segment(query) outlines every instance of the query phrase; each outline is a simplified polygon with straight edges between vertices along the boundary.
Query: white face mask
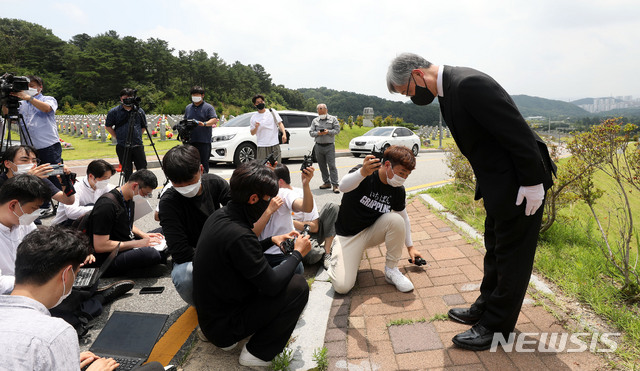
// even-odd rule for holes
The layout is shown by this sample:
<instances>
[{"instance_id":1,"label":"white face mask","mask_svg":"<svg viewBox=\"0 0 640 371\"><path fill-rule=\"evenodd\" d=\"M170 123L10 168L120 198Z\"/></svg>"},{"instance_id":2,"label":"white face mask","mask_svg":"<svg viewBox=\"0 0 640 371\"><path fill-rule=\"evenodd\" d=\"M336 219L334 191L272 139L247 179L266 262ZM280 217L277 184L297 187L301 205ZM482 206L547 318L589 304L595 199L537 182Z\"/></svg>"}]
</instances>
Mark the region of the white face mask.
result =
<instances>
[{"instance_id":1,"label":"white face mask","mask_svg":"<svg viewBox=\"0 0 640 371\"><path fill-rule=\"evenodd\" d=\"M33 168L33 164L16 164L17 169L14 171L14 175L24 174L26 173Z\"/></svg>"},{"instance_id":2,"label":"white face mask","mask_svg":"<svg viewBox=\"0 0 640 371\"><path fill-rule=\"evenodd\" d=\"M190 198L196 196L200 189L201 183L201 179L199 179L198 182L194 183L194 184L182 187L174 187L175 190L185 197Z\"/></svg>"},{"instance_id":3,"label":"white face mask","mask_svg":"<svg viewBox=\"0 0 640 371\"><path fill-rule=\"evenodd\" d=\"M27 94L30 96L34 96L38 94L38 92L36 88L30 88L27 90Z\"/></svg>"},{"instance_id":4,"label":"white face mask","mask_svg":"<svg viewBox=\"0 0 640 371\"><path fill-rule=\"evenodd\" d=\"M103 189L107 187L109 183L109 180L108 179L104 180L96 181L95 184L96 189Z\"/></svg>"},{"instance_id":5,"label":"white face mask","mask_svg":"<svg viewBox=\"0 0 640 371\"><path fill-rule=\"evenodd\" d=\"M327 119L327 114L322 114L318 116L320 117L318 118L323 119Z\"/></svg>"},{"instance_id":6,"label":"white face mask","mask_svg":"<svg viewBox=\"0 0 640 371\"><path fill-rule=\"evenodd\" d=\"M62 295L57 302L53 307L57 306L69 296L72 290L73 284L75 280L75 273L72 272L73 278L71 286L68 293L65 294L66 286L65 278L66 274L66 270L65 270L62 275L63 285Z\"/></svg>"},{"instance_id":7,"label":"white face mask","mask_svg":"<svg viewBox=\"0 0 640 371\"><path fill-rule=\"evenodd\" d=\"M23 214L24 215L18 216L14 210L14 214L18 217L20 226L21 225L28 225L34 222L41 214L41 210L39 209L30 214L25 213L20 204L18 202L18 205Z\"/></svg>"},{"instance_id":8,"label":"white face mask","mask_svg":"<svg viewBox=\"0 0 640 371\"><path fill-rule=\"evenodd\" d=\"M192 96L191 98L193 103L198 103L202 101L202 97L198 96Z\"/></svg>"},{"instance_id":9,"label":"white face mask","mask_svg":"<svg viewBox=\"0 0 640 371\"><path fill-rule=\"evenodd\" d=\"M387 182L390 186L394 187L398 187L402 186L406 179L407 178L403 178L393 172L393 169L391 169L392 173L394 174L392 178L388 178L387 176Z\"/></svg>"}]
</instances>

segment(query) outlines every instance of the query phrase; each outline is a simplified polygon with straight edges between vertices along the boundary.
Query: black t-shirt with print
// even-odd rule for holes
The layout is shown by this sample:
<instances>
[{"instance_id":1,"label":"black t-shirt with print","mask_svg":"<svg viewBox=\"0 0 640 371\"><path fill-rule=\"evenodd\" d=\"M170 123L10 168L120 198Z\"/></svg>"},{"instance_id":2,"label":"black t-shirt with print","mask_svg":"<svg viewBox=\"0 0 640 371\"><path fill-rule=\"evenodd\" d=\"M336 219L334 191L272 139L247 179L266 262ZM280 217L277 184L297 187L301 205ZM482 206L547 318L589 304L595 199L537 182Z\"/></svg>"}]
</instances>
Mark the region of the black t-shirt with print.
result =
<instances>
[{"instance_id":1,"label":"black t-shirt with print","mask_svg":"<svg viewBox=\"0 0 640 371\"><path fill-rule=\"evenodd\" d=\"M404 186L394 187L381 182L377 170L373 174L363 179L357 188L343 195L336 224L336 234L344 236L353 236L372 225L383 214L393 211L401 211L405 209L406 203L406 194ZM363 165L359 165L349 171L351 173L360 169Z\"/></svg>"}]
</instances>

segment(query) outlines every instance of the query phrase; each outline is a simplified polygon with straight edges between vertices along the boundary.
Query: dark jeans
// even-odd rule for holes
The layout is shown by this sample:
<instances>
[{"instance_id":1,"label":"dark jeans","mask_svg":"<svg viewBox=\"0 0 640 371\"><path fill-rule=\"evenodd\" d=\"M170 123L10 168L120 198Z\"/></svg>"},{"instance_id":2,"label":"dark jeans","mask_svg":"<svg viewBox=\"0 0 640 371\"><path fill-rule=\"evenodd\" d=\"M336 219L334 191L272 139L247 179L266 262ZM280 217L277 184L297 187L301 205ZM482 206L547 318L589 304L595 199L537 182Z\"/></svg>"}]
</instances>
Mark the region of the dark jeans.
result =
<instances>
[{"instance_id":1,"label":"dark jeans","mask_svg":"<svg viewBox=\"0 0 640 371\"><path fill-rule=\"evenodd\" d=\"M294 274L286 287L275 296L271 297L258 293L249 304L233 313L229 313L229 317L223 318L219 321L212 321L210 326L201 327L204 334L215 345L219 347L227 347L253 334L246 346L248 351L253 355L265 361L270 361L284 349L308 300L309 292L308 284L302 275Z\"/></svg>"},{"instance_id":2,"label":"dark jeans","mask_svg":"<svg viewBox=\"0 0 640 371\"><path fill-rule=\"evenodd\" d=\"M159 251L152 247L143 247L141 248L131 249L119 252L118 254L107 270L104 275L105 277L120 276L130 273L135 272L136 269L146 268L152 266L160 264L162 260L162 257Z\"/></svg>"},{"instance_id":3,"label":"dark jeans","mask_svg":"<svg viewBox=\"0 0 640 371\"><path fill-rule=\"evenodd\" d=\"M484 274L480 290L480 295L472 306L484 312L478 323L495 332L500 332L506 335L514 330L526 292L531 275L535 252L544 209L544 203L533 216L525 216L523 203L522 208L522 213L510 220L498 220L488 214L485 220L485 243L486 253L484 259Z\"/></svg>"},{"instance_id":4,"label":"dark jeans","mask_svg":"<svg viewBox=\"0 0 640 371\"><path fill-rule=\"evenodd\" d=\"M211 149L212 147L210 142L208 143L202 143L197 142L193 143L189 143L193 146L197 148L199 153L200 153L200 157L201 165L202 163L204 169L204 173L208 173L209 171L209 161L211 154Z\"/></svg>"},{"instance_id":5,"label":"dark jeans","mask_svg":"<svg viewBox=\"0 0 640 371\"><path fill-rule=\"evenodd\" d=\"M126 165L125 162L125 152L126 146L118 144L116 146L116 151L119 161L122 166L122 170L124 177L125 182L127 182L133 171L133 167L132 164L135 164L136 170L146 169L147 165L146 156L144 152L144 146L140 145L132 146L129 150L127 154Z\"/></svg>"},{"instance_id":6,"label":"dark jeans","mask_svg":"<svg viewBox=\"0 0 640 371\"><path fill-rule=\"evenodd\" d=\"M43 165L45 163L55 164L62 163L63 161L61 156L62 152L62 148L60 143L56 143L51 146L36 150L36 155ZM58 176L51 176L47 178L57 187L60 191L62 187L57 177ZM48 201L40 207L44 209L49 209L50 202Z\"/></svg>"}]
</instances>

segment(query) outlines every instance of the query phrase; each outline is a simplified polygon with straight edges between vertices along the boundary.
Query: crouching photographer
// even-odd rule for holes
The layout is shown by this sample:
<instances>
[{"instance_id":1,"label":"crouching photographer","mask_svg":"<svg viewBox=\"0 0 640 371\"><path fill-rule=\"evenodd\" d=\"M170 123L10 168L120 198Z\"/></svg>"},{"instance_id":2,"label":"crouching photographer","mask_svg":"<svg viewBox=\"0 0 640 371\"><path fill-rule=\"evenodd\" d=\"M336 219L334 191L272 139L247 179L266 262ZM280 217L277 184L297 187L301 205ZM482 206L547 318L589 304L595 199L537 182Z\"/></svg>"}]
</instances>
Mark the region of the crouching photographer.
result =
<instances>
[{"instance_id":1,"label":"crouching photographer","mask_svg":"<svg viewBox=\"0 0 640 371\"><path fill-rule=\"evenodd\" d=\"M231 201L224 207L213 213L206 222L196 248L193 264L193 297L201 329L205 336L215 345L226 351L233 349L241 339L252 336L241 351L239 362L245 366L268 366L271 360L284 349L308 300L309 288L303 276L294 273L295 268L310 249L309 236L299 236L294 245L294 250L281 265L271 268L262 252L273 245L279 246L286 239L298 236L297 232L270 237L260 242L251 229L269 205L270 199L278 194L278 179L274 172L259 161L251 161L243 164L235 170L230 180Z\"/></svg>"}]
</instances>

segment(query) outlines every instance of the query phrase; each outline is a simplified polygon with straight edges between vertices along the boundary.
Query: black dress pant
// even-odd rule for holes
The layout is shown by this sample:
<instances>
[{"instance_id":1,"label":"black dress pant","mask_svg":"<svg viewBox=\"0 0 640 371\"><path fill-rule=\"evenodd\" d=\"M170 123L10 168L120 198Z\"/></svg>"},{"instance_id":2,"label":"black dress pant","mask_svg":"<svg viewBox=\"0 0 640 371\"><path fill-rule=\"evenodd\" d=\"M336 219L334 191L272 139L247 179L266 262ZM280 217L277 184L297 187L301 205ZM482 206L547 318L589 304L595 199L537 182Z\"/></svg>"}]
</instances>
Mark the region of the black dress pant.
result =
<instances>
[{"instance_id":1,"label":"black dress pant","mask_svg":"<svg viewBox=\"0 0 640 371\"><path fill-rule=\"evenodd\" d=\"M152 247L142 247L140 248L131 249L119 252L118 254L104 274L105 277L121 276L134 272L139 269L149 267L160 264L162 261L162 257L159 251ZM104 253L105 258L108 254Z\"/></svg>"},{"instance_id":2,"label":"black dress pant","mask_svg":"<svg viewBox=\"0 0 640 371\"><path fill-rule=\"evenodd\" d=\"M287 286L277 296L256 295L253 301L240 310L218 320L212 321L208 324L201 324L201 329L207 338L215 345L219 347L227 347L253 334L246 346L248 351L253 355L265 361L270 361L284 349L308 300L309 288L307 283L302 275L294 274Z\"/></svg>"},{"instance_id":3,"label":"black dress pant","mask_svg":"<svg viewBox=\"0 0 640 371\"><path fill-rule=\"evenodd\" d=\"M211 151L212 147L210 142L206 143L195 142L189 144L197 148L200 155L200 159L201 163L202 164L204 169L204 173L208 173L209 171L209 160L211 155Z\"/></svg>"},{"instance_id":4,"label":"black dress pant","mask_svg":"<svg viewBox=\"0 0 640 371\"><path fill-rule=\"evenodd\" d=\"M116 144L116 151L119 161L122 166L122 170L124 177L125 183L129 178L133 172L133 168L132 164L135 164L136 170L146 169L147 165L146 156L144 152L144 145L135 145L130 147L128 152L128 154L124 145ZM126 154L127 159L124 158Z\"/></svg>"},{"instance_id":5,"label":"black dress pant","mask_svg":"<svg viewBox=\"0 0 640 371\"><path fill-rule=\"evenodd\" d=\"M480 295L472 306L483 311L479 324L490 330L506 335L514 330L528 286L531 275L544 206L544 201L542 205L533 216L525 216L523 206L520 214L510 220L498 220L488 214L485 220L485 242L486 254L484 258L484 274L480 290Z\"/></svg>"}]
</instances>

